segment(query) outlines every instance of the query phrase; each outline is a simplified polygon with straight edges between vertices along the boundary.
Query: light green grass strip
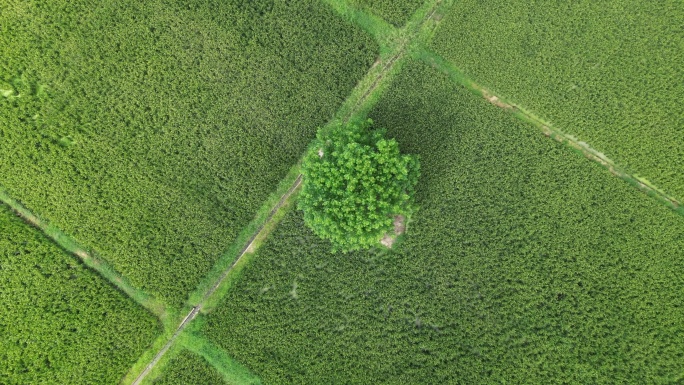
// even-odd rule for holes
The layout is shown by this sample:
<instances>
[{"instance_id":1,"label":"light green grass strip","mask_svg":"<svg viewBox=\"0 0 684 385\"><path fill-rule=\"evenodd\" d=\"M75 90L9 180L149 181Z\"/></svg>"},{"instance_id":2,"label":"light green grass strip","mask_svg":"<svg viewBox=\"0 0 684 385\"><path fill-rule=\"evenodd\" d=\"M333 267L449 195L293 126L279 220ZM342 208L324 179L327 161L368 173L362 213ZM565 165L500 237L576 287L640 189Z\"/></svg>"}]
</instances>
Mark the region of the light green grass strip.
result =
<instances>
[{"instance_id":1,"label":"light green grass strip","mask_svg":"<svg viewBox=\"0 0 684 385\"><path fill-rule=\"evenodd\" d=\"M381 18L358 8L343 0L322 0L322 2L330 6L341 16L346 20L358 26L374 38L379 45L382 54L392 50L398 32L396 28Z\"/></svg>"},{"instance_id":2,"label":"light green grass strip","mask_svg":"<svg viewBox=\"0 0 684 385\"><path fill-rule=\"evenodd\" d=\"M384 92L403 66L405 59L404 55L396 53L384 60L376 61L367 74L352 91L350 95L345 101L335 115L335 117L331 123L321 129L324 131L333 126L332 122L347 121L357 121L364 120L369 112L378 101L382 93Z\"/></svg>"},{"instance_id":3,"label":"light green grass strip","mask_svg":"<svg viewBox=\"0 0 684 385\"><path fill-rule=\"evenodd\" d=\"M412 33L415 35L411 40L411 45L416 48L411 51L419 49L428 44L434 36L437 27L443 17L454 4L454 0L428 0L414 13L403 28L408 34Z\"/></svg>"},{"instance_id":4,"label":"light green grass strip","mask_svg":"<svg viewBox=\"0 0 684 385\"><path fill-rule=\"evenodd\" d=\"M390 51L383 54L379 60L375 63L346 100L335 116L338 121L356 121L364 119L402 68L410 56L415 56L415 52L420 50L422 46L432 38L441 17L452 4L452 0L430 0L418 9L405 26L399 30L386 24L389 28L393 28L393 33L381 37L390 37L393 41L385 43L378 41L381 46L391 47ZM321 0L327 3L333 2L339 6L340 10L336 8L342 17L348 18L346 9L353 7L342 0ZM363 27L360 20L351 18L352 21L357 22L359 26Z\"/></svg>"},{"instance_id":5,"label":"light green grass strip","mask_svg":"<svg viewBox=\"0 0 684 385\"><path fill-rule=\"evenodd\" d=\"M120 382L120 384L132 384L140 374L144 371L148 364L152 361L159 350L161 350L171 337L175 331L166 329L164 334L160 336L153 342L152 346L143 353L129 370L125 377ZM152 384L163 372L163 368L182 350L179 344L173 344L146 377L143 384Z\"/></svg>"},{"instance_id":6,"label":"light green grass strip","mask_svg":"<svg viewBox=\"0 0 684 385\"><path fill-rule=\"evenodd\" d=\"M172 332L168 332L155 342L154 346L142 356L122 381L123 384L131 384L135 385L149 383L149 376L160 376L170 359L166 356L170 352L175 352L178 346L177 342L183 339L189 328L194 330L191 325L200 311L210 311L220 300L237 276L234 272L239 272L245 265L256 248L284 215L291 204L301 181L301 177L297 176L294 182L271 210L257 230L248 240L247 245L243 246L236 261L229 260L230 264L227 268L207 290L198 291L199 301L195 306L185 308L187 314ZM294 171L298 171L298 167L294 167ZM197 326L196 322L193 326Z\"/></svg>"},{"instance_id":7,"label":"light green grass strip","mask_svg":"<svg viewBox=\"0 0 684 385\"><path fill-rule=\"evenodd\" d=\"M188 305L182 312L192 316L187 323L182 323L154 357L146 361L151 361L133 383L146 383L146 374L162 371L167 359L162 358L168 348L170 352L176 342L185 338L187 328L194 329L193 317L200 312L205 314L211 311L227 293L239 277L242 270L249 262L260 245L285 214L292 208L301 176L298 162L280 184L276 192L270 196L248 227L244 229L228 251L221 256L217 264L190 295ZM406 62L411 59L422 44L413 41L426 42L433 34L438 22L440 12L444 12L451 2L443 0L431 0L420 8L405 27L392 34L394 42L386 46L392 49L386 54L381 56L357 85L335 115L334 119L320 130L324 132L339 121L352 121L364 119ZM376 23L375 18L354 9L342 1L328 2L344 17L360 23L367 23L366 27L376 31L378 38L386 38L384 32L393 27L386 23ZM220 365L219 361L208 361L213 365ZM227 364L223 369L229 371L232 366Z\"/></svg>"},{"instance_id":8,"label":"light green grass strip","mask_svg":"<svg viewBox=\"0 0 684 385\"><path fill-rule=\"evenodd\" d=\"M495 106L508 111L518 118L531 124L540 129L545 136L552 138L579 152L587 158L600 164L613 174L683 216L684 216L684 206L674 197L669 195L646 179L639 176L627 168L616 163L601 152L593 148L588 144L565 132L531 112L519 106L496 95L477 83L461 71L454 65L435 53L427 50L420 50L415 56L426 64L448 75L453 81L469 90L474 94L485 99Z\"/></svg>"},{"instance_id":9,"label":"light green grass strip","mask_svg":"<svg viewBox=\"0 0 684 385\"><path fill-rule=\"evenodd\" d=\"M269 216L268 220L262 224L258 232L252 237L239 258L222 277L220 283L213 292L209 293L200 304L201 313L209 313L218 305L221 300L227 293L240 275L245 266L249 263L263 242L277 226L284 217L295 205L296 199L300 190L301 177L298 175L288 191L284 194Z\"/></svg>"},{"instance_id":10,"label":"light green grass strip","mask_svg":"<svg viewBox=\"0 0 684 385\"><path fill-rule=\"evenodd\" d=\"M275 192L270 195L260 208L255 217L240 233L236 239L229 248L219 259L193 292L190 293L188 301L189 308L184 309L188 311L192 307L197 306L205 302L213 286L220 280L222 276L241 255L245 246L251 243L253 237L257 236L269 221L272 212L282 198L292 187L299 175L299 163L292 167L286 176L279 184Z\"/></svg>"},{"instance_id":11,"label":"light green grass strip","mask_svg":"<svg viewBox=\"0 0 684 385\"><path fill-rule=\"evenodd\" d=\"M22 218L27 222L40 230L62 248L67 251L78 257L85 265L94 270L135 301L155 315L167 326L177 313L155 298L142 290L135 287L123 276L119 273L105 261L94 255L94 253L81 245L74 239L63 232L55 226L48 223L34 214L15 199L10 196L4 188L0 185L0 201L7 205Z\"/></svg>"},{"instance_id":12,"label":"light green grass strip","mask_svg":"<svg viewBox=\"0 0 684 385\"><path fill-rule=\"evenodd\" d=\"M190 351L202 357L222 375L226 383L233 385L254 385L261 384L261 380L247 368L232 358L222 349L199 335L192 333L184 333L178 342Z\"/></svg>"}]
</instances>

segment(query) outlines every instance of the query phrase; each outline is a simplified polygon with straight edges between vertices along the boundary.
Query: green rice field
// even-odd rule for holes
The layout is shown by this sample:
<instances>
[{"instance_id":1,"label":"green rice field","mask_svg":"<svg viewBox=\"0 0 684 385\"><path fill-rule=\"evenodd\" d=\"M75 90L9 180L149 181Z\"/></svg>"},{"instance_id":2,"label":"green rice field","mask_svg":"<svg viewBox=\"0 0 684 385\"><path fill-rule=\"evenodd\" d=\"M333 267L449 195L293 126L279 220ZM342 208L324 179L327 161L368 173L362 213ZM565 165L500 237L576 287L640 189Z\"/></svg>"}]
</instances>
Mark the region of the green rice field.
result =
<instances>
[{"instance_id":1,"label":"green rice field","mask_svg":"<svg viewBox=\"0 0 684 385\"><path fill-rule=\"evenodd\" d=\"M6 207L0 207L0 305L3 310L0 315L0 382L7 384L50 383L78 384L116 383L160 331L160 324L153 316L114 288L107 281L86 268L75 258L51 243L47 238L11 213Z\"/></svg>"},{"instance_id":2,"label":"green rice field","mask_svg":"<svg viewBox=\"0 0 684 385\"><path fill-rule=\"evenodd\" d=\"M682 218L586 160L470 94L427 67L416 64L407 69L370 116L380 125L385 126L407 152L420 154L423 174L416 201L422 209L409 225L409 233L396 252L368 252L345 255L329 254L330 246L316 238L304 225L300 213L291 213L276 230L221 305L208 319L205 334L269 383L524 383L624 383L671 382L680 377L683 340L681 287L684 264L680 257L684 242Z\"/></svg>"},{"instance_id":3,"label":"green rice field","mask_svg":"<svg viewBox=\"0 0 684 385\"><path fill-rule=\"evenodd\" d=\"M684 10L679 2L644 2L633 0L600 2L584 1L564 3L518 1L504 2L466 0L457 2L445 18L431 46L464 72L496 93L542 117L560 129L579 138L676 197L684 198L684 143L680 139L684 131L684 108L678 100L684 93L684 66L684 33L681 28Z\"/></svg>"},{"instance_id":4,"label":"green rice field","mask_svg":"<svg viewBox=\"0 0 684 385\"><path fill-rule=\"evenodd\" d=\"M330 118L358 80L375 59L373 42L356 28L340 20L326 6L315 1L279 2L215 2L210 0L161 2L24 2L2 12L0 23L6 28L0 37L0 85L5 95L0 101L0 184L30 208L98 252L138 286L175 305L181 305L195 285L250 220L263 201L302 154L317 127Z\"/></svg>"},{"instance_id":5,"label":"green rice field","mask_svg":"<svg viewBox=\"0 0 684 385\"><path fill-rule=\"evenodd\" d=\"M0 384L246 385L273 384L679 384L684 382L684 195L683 97L684 9L678 2L583 1L569 3L430 0L233 0L71 1L17 0L0 4L0 306ZM410 178L394 162L399 156L412 161L411 185L396 183ZM315 235L331 233L336 244Z\"/></svg>"}]
</instances>

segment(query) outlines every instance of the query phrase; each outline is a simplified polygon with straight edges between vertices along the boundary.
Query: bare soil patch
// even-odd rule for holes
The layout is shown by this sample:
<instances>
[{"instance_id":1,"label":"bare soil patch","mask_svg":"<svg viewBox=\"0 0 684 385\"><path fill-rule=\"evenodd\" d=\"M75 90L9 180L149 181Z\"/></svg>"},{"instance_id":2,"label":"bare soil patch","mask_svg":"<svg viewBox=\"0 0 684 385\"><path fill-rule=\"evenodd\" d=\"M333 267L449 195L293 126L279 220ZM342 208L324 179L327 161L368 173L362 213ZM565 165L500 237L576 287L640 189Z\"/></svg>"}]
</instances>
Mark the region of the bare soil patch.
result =
<instances>
[{"instance_id":1,"label":"bare soil patch","mask_svg":"<svg viewBox=\"0 0 684 385\"><path fill-rule=\"evenodd\" d=\"M385 234L381 240L381 244L387 248L391 248L395 242L398 236L404 233L406 228L405 220L406 221L405 216L401 215L395 215L393 224L394 228L393 234L389 233Z\"/></svg>"},{"instance_id":2,"label":"bare soil patch","mask_svg":"<svg viewBox=\"0 0 684 385\"><path fill-rule=\"evenodd\" d=\"M498 107L506 109L513 109L513 106L500 100L497 96L491 94L487 91L483 89L483 95L489 102Z\"/></svg>"},{"instance_id":3,"label":"bare soil patch","mask_svg":"<svg viewBox=\"0 0 684 385\"><path fill-rule=\"evenodd\" d=\"M90 258L90 256L86 251L82 250L78 249L80 250L77 250L73 253L75 254L82 259L86 260Z\"/></svg>"}]
</instances>

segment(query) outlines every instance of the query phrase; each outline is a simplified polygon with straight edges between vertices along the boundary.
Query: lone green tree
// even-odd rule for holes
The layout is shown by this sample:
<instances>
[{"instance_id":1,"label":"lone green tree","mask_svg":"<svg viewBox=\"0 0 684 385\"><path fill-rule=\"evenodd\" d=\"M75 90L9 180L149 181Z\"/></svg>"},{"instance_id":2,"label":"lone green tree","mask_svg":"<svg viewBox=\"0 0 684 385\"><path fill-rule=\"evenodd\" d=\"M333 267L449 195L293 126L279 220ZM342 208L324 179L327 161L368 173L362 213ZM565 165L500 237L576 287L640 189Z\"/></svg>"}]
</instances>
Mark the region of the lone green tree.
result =
<instances>
[{"instance_id":1,"label":"lone green tree","mask_svg":"<svg viewBox=\"0 0 684 385\"><path fill-rule=\"evenodd\" d=\"M414 210L413 197L419 174L419 162L417 156L400 154L398 144L395 140L385 138L386 130L373 128L373 123L370 119L361 123L338 124L318 135L305 157L302 165L303 185L299 200L299 209L303 210L305 223L320 237L331 241L335 250L349 251L376 246L382 237L393 229L393 216L398 215L409 216Z\"/></svg>"}]
</instances>

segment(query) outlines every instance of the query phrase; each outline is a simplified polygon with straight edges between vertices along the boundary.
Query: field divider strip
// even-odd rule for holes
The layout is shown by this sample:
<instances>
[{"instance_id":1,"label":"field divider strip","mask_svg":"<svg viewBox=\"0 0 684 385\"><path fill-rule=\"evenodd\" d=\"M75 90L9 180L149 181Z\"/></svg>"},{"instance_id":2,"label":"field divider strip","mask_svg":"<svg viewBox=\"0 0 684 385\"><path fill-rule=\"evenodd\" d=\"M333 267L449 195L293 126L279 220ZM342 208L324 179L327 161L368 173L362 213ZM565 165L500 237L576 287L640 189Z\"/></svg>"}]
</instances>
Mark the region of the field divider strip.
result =
<instances>
[{"instance_id":1,"label":"field divider strip","mask_svg":"<svg viewBox=\"0 0 684 385\"><path fill-rule=\"evenodd\" d=\"M237 259L231 264L229 268L224 271L220 277L204 296L200 304L195 307L202 309L208 303L224 281L226 280L227 276L231 273L246 254L255 252L255 243L259 238L263 239L268 232L272 230L274 223L273 222L276 215L280 209L284 207L286 203L295 192L301 185L303 178L303 174L298 174L296 179L284 195L280 199L277 204L273 207L265 221L259 226L257 230L248 241L241 251Z\"/></svg>"},{"instance_id":2,"label":"field divider strip","mask_svg":"<svg viewBox=\"0 0 684 385\"><path fill-rule=\"evenodd\" d=\"M325 131L337 121L351 121L364 117L377 102L381 93L393 79L404 61L411 58L407 53L416 51L419 47L411 43L421 41L433 33L439 20L434 17L445 4L451 4L451 1L431 0L420 8L399 34L401 38L395 46L394 52L381 56L370 68L366 75L362 78L342 105L331 122L322 127L320 131ZM231 273L241 270L241 261L244 265L245 256L254 253L258 244L273 230L286 210L291 206L288 202L301 184L303 176L298 172L300 166L296 165L285 180L291 177L296 169L296 177L288 189L264 219L252 221L259 223L238 254L237 258L226 268L208 290L199 296L197 289L190 297L189 303L193 305L184 319L164 346L131 384L136 385L141 384L169 349L200 312L208 313L226 293L228 286L223 284L230 280ZM232 254L228 251L220 260L225 260Z\"/></svg>"},{"instance_id":3,"label":"field divider strip","mask_svg":"<svg viewBox=\"0 0 684 385\"><path fill-rule=\"evenodd\" d=\"M20 202L9 195L9 193L0 185L0 201L8 206L20 217L26 222L39 230L63 249L79 258L84 264L96 272L140 305L158 317L164 323L171 318L174 312L161 302L156 299L151 295L133 286L128 279L115 270L114 268L105 261L97 257L85 247L55 226L42 219L33 213Z\"/></svg>"},{"instance_id":4,"label":"field divider strip","mask_svg":"<svg viewBox=\"0 0 684 385\"><path fill-rule=\"evenodd\" d=\"M390 50L393 44L394 37L397 33L397 28L393 26L380 17L361 9L345 0L320 0L324 3L332 7L334 11L348 21L358 26L374 38L374 39L380 46L381 51Z\"/></svg>"},{"instance_id":5,"label":"field divider strip","mask_svg":"<svg viewBox=\"0 0 684 385\"><path fill-rule=\"evenodd\" d=\"M253 385L262 384L261 379L244 366L235 360L224 350L202 336L194 333L188 332L183 335L179 342L183 347L191 352L200 356L213 367L223 376L225 381L230 384L238 384Z\"/></svg>"},{"instance_id":6,"label":"field divider strip","mask_svg":"<svg viewBox=\"0 0 684 385\"><path fill-rule=\"evenodd\" d=\"M217 281L206 292L199 303L192 307L177 327L175 331L138 376L133 380L132 385L139 385L153 369L166 353L176 342L179 337L196 317L201 312L230 274L243 259L245 255L255 252L253 246L258 239L263 236L263 232L270 231L274 226L273 220L283 206L285 206L288 200L301 185L302 175L298 174L296 179L285 193L270 211L268 216L252 235L242 249L239 255L221 275Z\"/></svg>"},{"instance_id":7,"label":"field divider strip","mask_svg":"<svg viewBox=\"0 0 684 385\"><path fill-rule=\"evenodd\" d=\"M173 334L156 354L152 360L136 378L132 383L135 384L140 384L155 366L162 358L166 352L170 349L181 334L191 321L196 317L200 310L199 306L194 306L191 310L185 317Z\"/></svg>"},{"instance_id":8,"label":"field divider strip","mask_svg":"<svg viewBox=\"0 0 684 385\"><path fill-rule=\"evenodd\" d=\"M420 7L403 28L399 29L393 27L395 32L391 36L396 40L389 45L394 49L381 56L369 70L367 75L362 79L342 105L335 117L340 120L345 121L357 120L367 115L380 97L381 91L387 87L402 67L403 63L407 57L407 53L417 51L422 43L431 37L442 17L436 18L437 15L444 12L444 8L451 4L452 0L430 0ZM337 3L344 3L344 0L334 0ZM341 13L340 17L347 17L345 13ZM327 3L333 0L322 0ZM382 41L377 42L382 45Z\"/></svg>"},{"instance_id":9,"label":"field divider strip","mask_svg":"<svg viewBox=\"0 0 684 385\"><path fill-rule=\"evenodd\" d=\"M601 152L593 148L587 143L567 133L522 107L506 100L480 85L465 74L453 64L434 52L427 50L423 50L418 53L418 58L426 64L444 73L456 83L467 89L476 95L485 99L493 105L509 112L518 118L539 128L545 136L553 139L577 151L587 158L599 164L605 168L612 174L625 181L647 195L655 199L684 217L684 207L679 200L663 191L646 179L638 176L626 167L618 164Z\"/></svg>"}]
</instances>

